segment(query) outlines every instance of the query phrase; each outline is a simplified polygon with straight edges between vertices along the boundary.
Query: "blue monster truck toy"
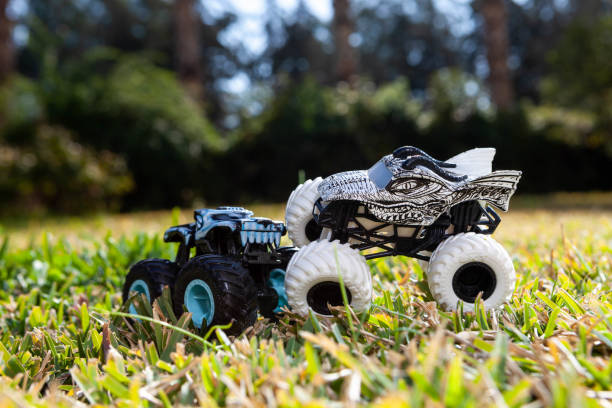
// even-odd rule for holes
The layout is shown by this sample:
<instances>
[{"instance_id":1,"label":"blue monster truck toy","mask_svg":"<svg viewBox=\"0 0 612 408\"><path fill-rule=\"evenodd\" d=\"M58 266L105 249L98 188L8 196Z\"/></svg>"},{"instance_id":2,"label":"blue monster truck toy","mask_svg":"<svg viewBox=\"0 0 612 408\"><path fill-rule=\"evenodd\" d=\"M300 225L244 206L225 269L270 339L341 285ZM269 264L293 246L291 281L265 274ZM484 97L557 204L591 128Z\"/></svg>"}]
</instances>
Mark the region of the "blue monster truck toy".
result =
<instances>
[{"instance_id":1,"label":"blue monster truck toy","mask_svg":"<svg viewBox=\"0 0 612 408\"><path fill-rule=\"evenodd\" d=\"M254 217L252 212L240 207L220 207L216 209L202 209L194 211L195 222L169 228L164 235L164 242L178 242L178 252L174 261L163 259L146 259L131 266L122 291L125 303L134 292L145 295L151 303L161 295L163 287L167 285L171 289L175 314L179 316L186 310L191 313L194 326L201 329L213 325L234 322L228 333L236 335L255 323L258 309L263 316L270 317L282 306L287 304L283 283L285 270L291 257L298 249L291 247L280 247L281 236L285 235L286 229L283 223L264 218ZM129 312L136 314L135 308L132 304ZM195 247L195 255L190 256Z\"/></svg>"}]
</instances>

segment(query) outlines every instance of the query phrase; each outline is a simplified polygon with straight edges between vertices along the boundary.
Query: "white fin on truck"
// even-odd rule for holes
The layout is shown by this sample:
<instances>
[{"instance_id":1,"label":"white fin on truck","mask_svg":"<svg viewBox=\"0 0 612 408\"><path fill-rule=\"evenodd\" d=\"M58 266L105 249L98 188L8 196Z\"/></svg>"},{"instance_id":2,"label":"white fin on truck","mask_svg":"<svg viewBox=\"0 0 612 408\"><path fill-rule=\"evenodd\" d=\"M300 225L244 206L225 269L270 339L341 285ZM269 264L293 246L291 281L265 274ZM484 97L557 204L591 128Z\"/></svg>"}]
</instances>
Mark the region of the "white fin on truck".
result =
<instances>
[{"instance_id":1,"label":"white fin on truck","mask_svg":"<svg viewBox=\"0 0 612 408\"><path fill-rule=\"evenodd\" d=\"M456 164L457 168L448 169L457 174L464 174L468 176L468 178L472 179L490 174L492 171L492 162L496 152L495 148L475 148L459 154L447 160L446 163Z\"/></svg>"}]
</instances>

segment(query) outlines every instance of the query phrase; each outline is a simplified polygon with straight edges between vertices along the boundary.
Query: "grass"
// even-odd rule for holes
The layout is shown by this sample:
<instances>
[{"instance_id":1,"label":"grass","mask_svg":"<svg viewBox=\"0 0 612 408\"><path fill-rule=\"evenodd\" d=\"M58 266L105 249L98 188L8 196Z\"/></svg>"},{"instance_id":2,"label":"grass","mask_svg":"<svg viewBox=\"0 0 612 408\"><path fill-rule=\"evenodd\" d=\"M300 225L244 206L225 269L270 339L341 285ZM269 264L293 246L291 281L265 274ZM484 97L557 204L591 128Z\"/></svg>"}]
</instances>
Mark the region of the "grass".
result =
<instances>
[{"instance_id":1,"label":"grass","mask_svg":"<svg viewBox=\"0 0 612 408\"><path fill-rule=\"evenodd\" d=\"M38 224L10 222L4 224L5 237L0 246L0 406L79 406L89 404L125 406L228 405L251 406L349 406L366 404L384 407L407 406L612 406L612 291L612 211L575 210L513 209L504 219L496 235L512 256L519 277L513 301L498 312L478 308L474 314L442 312L433 303L423 282L423 273L415 261L401 257L370 261L376 297L369 314L356 315L339 307L335 319L301 318L288 314L276 323L262 320L237 339L229 339L222 330L197 331L186 316L175 317L166 292L154 306L138 305L141 320L124 319L120 290L128 265L147 257L172 257L175 248L160 241L163 230L175 221L188 222L190 212L162 212L115 216L93 216L86 219L57 218ZM255 213L282 219L281 206L258 206Z\"/></svg>"}]
</instances>

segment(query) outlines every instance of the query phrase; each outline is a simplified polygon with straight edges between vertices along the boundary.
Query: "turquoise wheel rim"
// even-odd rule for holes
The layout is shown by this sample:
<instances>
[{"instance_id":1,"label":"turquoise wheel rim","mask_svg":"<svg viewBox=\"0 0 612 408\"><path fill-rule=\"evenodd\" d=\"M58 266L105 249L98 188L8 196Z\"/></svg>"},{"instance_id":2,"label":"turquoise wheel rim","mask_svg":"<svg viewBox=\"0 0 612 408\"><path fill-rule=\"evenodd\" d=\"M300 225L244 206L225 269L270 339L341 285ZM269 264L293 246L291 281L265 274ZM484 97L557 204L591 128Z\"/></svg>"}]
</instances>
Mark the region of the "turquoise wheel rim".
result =
<instances>
[{"instance_id":1,"label":"turquoise wheel rim","mask_svg":"<svg viewBox=\"0 0 612 408\"><path fill-rule=\"evenodd\" d=\"M184 303L187 309L192 315L192 320L195 327L201 328L205 319L207 325L211 323L214 315L215 309L214 298L211 290L208 284L204 281L200 279L194 279L186 287L184 298Z\"/></svg>"},{"instance_id":2,"label":"turquoise wheel rim","mask_svg":"<svg viewBox=\"0 0 612 408\"><path fill-rule=\"evenodd\" d=\"M269 279L267 283L269 287L276 291L278 295L278 301L277 305L273 311L275 313L282 313L281 307L288 306L288 301L286 293L284 284L286 272L284 270L276 268L271 271Z\"/></svg>"},{"instance_id":3,"label":"turquoise wheel rim","mask_svg":"<svg viewBox=\"0 0 612 408\"><path fill-rule=\"evenodd\" d=\"M148 284L142 279L139 279L134 281L131 285L129 289L128 294L135 292L139 294L144 294L149 302L151 302L151 298ZM137 315L138 313L134 305L130 303L129 310L129 314Z\"/></svg>"}]
</instances>

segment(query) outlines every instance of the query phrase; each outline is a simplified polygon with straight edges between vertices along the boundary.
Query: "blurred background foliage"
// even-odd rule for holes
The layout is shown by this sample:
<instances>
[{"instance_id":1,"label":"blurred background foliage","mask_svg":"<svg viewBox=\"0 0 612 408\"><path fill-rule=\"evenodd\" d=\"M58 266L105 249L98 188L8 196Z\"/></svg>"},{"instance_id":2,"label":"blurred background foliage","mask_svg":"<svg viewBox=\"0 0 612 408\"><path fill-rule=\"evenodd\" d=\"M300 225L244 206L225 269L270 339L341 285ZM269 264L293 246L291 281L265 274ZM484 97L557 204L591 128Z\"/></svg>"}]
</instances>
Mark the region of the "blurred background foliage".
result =
<instances>
[{"instance_id":1,"label":"blurred background foliage","mask_svg":"<svg viewBox=\"0 0 612 408\"><path fill-rule=\"evenodd\" d=\"M606 0L460 0L463 14L443 0L327 0L332 15L326 19L313 12L313 2L297 1L289 11L274 0L260 0L257 21L263 34L262 46L254 47L240 29L251 24L238 2L200 2L193 0L0 0L0 213L143 209L218 203L237 204L256 201L284 201L297 182L300 169L310 178L369 166L399 145L415 145L442 159L476 146L497 147L496 168L523 169L520 192L612 190L612 17Z\"/></svg>"}]
</instances>

